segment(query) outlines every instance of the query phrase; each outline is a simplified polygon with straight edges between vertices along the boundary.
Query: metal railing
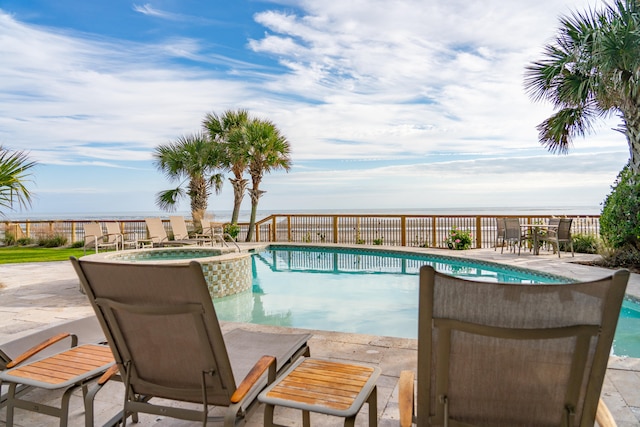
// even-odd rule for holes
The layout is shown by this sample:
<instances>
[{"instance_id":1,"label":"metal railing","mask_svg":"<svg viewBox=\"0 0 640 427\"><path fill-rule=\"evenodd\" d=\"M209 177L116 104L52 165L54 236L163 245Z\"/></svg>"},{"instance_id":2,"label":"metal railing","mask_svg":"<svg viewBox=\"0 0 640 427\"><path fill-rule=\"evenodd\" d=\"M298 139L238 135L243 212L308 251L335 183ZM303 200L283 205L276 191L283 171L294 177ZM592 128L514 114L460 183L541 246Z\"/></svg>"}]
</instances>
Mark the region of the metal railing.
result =
<instances>
[{"instance_id":1,"label":"metal railing","mask_svg":"<svg viewBox=\"0 0 640 427\"><path fill-rule=\"evenodd\" d=\"M275 214L256 222L253 242L327 243L446 248L445 240L453 227L470 232L472 236L472 248L484 248L493 247L496 242L496 216L480 215L412 215L324 214ZM115 220L24 220L20 221L4 221L4 226L0 228L0 241L5 242L5 233L13 233L15 238L26 237L35 241L48 236L63 235L69 243L84 240L83 224L89 222L98 222L102 224ZM599 216L573 216L572 233L599 236ZM148 233L144 220L127 220L116 220L124 233L135 233L141 239L148 238ZM497 217L516 217L524 224L544 223L553 216L548 215L534 216L525 216L506 215ZM249 223L239 223L238 242L246 241ZM169 220L164 218L163 222L169 236L172 236ZM191 221L187 219L187 225L192 228Z\"/></svg>"}]
</instances>

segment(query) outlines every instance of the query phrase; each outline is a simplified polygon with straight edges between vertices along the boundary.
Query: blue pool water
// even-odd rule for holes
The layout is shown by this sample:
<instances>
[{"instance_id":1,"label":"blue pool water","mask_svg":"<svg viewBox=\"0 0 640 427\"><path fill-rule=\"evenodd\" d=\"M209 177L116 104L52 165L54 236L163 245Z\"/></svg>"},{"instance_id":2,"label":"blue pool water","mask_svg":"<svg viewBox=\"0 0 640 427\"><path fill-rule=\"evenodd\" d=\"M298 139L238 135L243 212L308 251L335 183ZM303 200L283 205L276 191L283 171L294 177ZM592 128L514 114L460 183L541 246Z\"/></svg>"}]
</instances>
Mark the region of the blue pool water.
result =
<instances>
[{"instance_id":1,"label":"blue pool water","mask_svg":"<svg viewBox=\"0 0 640 427\"><path fill-rule=\"evenodd\" d=\"M572 279L518 268L458 258L368 250L311 248L307 247L275 247L252 254L253 291L213 300L220 320L374 335L413 338L417 337L418 285L417 277L420 266L429 264L439 271L478 280L517 283L570 283ZM625 300L614 345L614 354L640 357L640 305Z\"/></svg>"}]
</instances>

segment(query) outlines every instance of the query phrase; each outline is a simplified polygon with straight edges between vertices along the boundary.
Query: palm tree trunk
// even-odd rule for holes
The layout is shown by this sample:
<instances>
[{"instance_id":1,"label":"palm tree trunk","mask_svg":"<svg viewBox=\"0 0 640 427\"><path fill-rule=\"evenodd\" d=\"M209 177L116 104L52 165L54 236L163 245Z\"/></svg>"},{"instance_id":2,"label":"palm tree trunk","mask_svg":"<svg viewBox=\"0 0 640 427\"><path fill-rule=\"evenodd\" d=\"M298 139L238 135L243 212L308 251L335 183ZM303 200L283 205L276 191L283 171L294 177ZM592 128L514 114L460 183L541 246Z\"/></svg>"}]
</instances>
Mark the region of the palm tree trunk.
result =
<instances>
[{"instance_id":1,"label":"palm tree trunk","mask_svg":"<svg viewBox=\"0 0 640 427\"><path fill-rule=\"evenodd\" d=\"M233 187L234 195L234 206L231 221L232 224L237 224L242 201L244 196L244 193L248 183L248 180L240 178L229 178L230 181Z\"/></svg>"},{"instance_id":2,"label":"palm tree trunk","mask_svg":"<svg viewBox=\"0 0 640 427\"><path fill-rule=\"evenodd\" d=\"M246 242L249 242L253 240L253 237L256 219L257 213L257 209L259 198L267 191L262 191L258 189L259 183L254 183L254 188L250 189L249 192L251 199L252 204L249 227L246 239Z\"/></svg>"},{"instance_id":3,"label":"palm tree trunk","mask_svg":"<svg viewBox=\"0 0 640 427\"><path fill-rule=\"evenodd\" d=\"M208 203L207 201L209 196L207 183L205 179L201 177L192 177L189 186L189 194L191 201L191 212L195 230L199 232L202 230L202 221L206 212Z\"/></svg>"},{"instance_id":4,"label":"palm tree trunk","mask_svg":"<svg viewBox=\"0 0 640 427\"><path fill-rule=\"evenodd\" d=\"M625 134L629 146L630 154L629 166L635 177L636 176L640 176L640 107L634 103L628 103L631 105L626 105L625 108L621 109L623 114L623 119L626 124L625 129Z\"/></svg>"}]
</instances>

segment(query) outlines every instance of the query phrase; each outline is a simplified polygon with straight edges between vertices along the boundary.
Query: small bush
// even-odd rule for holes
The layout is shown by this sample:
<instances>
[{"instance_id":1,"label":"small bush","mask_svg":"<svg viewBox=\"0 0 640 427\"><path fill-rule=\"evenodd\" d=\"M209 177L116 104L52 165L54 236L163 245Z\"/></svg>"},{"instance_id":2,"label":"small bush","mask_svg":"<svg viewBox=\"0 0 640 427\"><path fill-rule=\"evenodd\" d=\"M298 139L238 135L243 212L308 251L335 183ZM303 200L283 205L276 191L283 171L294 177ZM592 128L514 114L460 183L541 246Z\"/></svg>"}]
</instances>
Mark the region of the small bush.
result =
<instances>
[{"instance_id":1,"label":"small bush","mask_svg":"<svg viewBox=\"0 0 640 427\"><path fill-rule=\"evenodd\" d=\"M228 234L234 240L232 241L236 241L240 231L240 227L236 224L228 224L224 226L224 233Z\"/></svg>"},{"instance_id":2,"label":"small bush","mask_svg":"<svg viewBox=\"0 0 640 427\"><path fill-rule=\"evenodd\" d=\"M50 248L55 247L65 246L67 242L67 238L60 234L53 234L51 235L44 236L38 239L38 246Z\"/></svg>"},{"instance_id":3,"label":"small bush","mask_svg":"<svg viewBox=\"0 0 640 427\"><path fill-rule=\"evenodd\" d=\"M640 251L633 245L629 244L627 246L613 250L606 254L602 254L603 259L601 264L605 267L616 268L628 268L632 270L637 270L640 266Z\"/></svg>"},{"instance_id":4,"label":"small bush","mask_svg":"<svg viewBox=\"0 0 640 427\"><path fill-rule=\"evenodd\" d=\"M576 234L572 236L573 244L574 251L580 253L593 254L597 254L599 251L599 240L596 236L583 234ZM561 242L560 249L564 251L569 251L570 249L569 245Z\"/></svg>"},{"instance_id":5,"label":"small bush","mask_svg":"<svg viewBox=\"0 0 640 427\"><path fill-rule=\"evenodd\" d=\"M84 241L77 241L73 243L72 242L71 248L82 248L84 245Z\"/></svg>"},{"instance_id":6,"label":"small bush","mask_svg":"<svg viewBox=\"0 0 640 427\"><path fill-rule=\"evenodd\" d=\"M466 230L460 230L455 226L453 226L450 231L448 237L443 241L449 249L461 250L470 249L472 244L472 237L470 232Z\"/></svg>"},{"instance_id":7,"label":"small bush","mask_svg":"<svg viewBox=\"0 0 640 427\"><path fill-rule=\"evenodd\" d=\"M17 244L16 238L14 234L10 232L6 232L5 235L4 241L5 245L10 246Z\"/></svg>"},{"instance_id":8,"label":"small bush","mask_svg":"<svg viewBox=\"0 0 640 427\"><path fill-rule=\"evenodd\" d=\"M603 204L603 208L600 220L600 232L603 239L615 249L632 246L640 250L640 177L636 177L628 166L625 166L618 176L612 188L612 192L607 196Z\"/></svg>"},{"instance_id":9,"label":"small bush","mask_svg":"<svg viewBox=\"0 0 640 427\"><path fill-rule=\"evenodd\" d=\"M27 246L32 244L32 239L28 237L22 237L24 238L17 239L16 244L22 246Z\"/></svg>"}]
</instances>

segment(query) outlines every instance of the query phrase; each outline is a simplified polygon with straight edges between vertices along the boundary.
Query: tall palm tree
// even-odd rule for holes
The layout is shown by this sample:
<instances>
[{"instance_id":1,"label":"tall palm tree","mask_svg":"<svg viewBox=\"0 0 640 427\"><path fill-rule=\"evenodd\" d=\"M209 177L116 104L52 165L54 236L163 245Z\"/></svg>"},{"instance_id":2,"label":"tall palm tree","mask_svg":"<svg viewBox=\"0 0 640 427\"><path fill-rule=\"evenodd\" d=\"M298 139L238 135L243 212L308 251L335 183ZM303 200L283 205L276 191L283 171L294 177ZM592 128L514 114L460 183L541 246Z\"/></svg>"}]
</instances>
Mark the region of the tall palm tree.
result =
<instances>
[{"instance_id":1,"label":"tall palm tree","mask_svg":"<svg viewBox=\"0 0 640 427\"><path fill-rule=\"evenodd\" d=\"M212 189L218 194L222 186L222 175L217 172L218 164L218 153L203 134L199 133L180 137L176 141L160 145L156 148L153 154L155 166L167 176L171 181L179 181L178 187L157 193L156 203L161 209L172 212L176 210L179 199L188 196L190 200L191 212L196 229L201 229L201 222L207 209L209 196ZM188 180L188 188L185 192L183 186Z\"/></svg>"},{"instance_id":2,"label":"tall palm tree","mask_svg":"<svg viewBox=\"0 0 640 427\"><path fill-rule=\"evenodd\" d=\"M208 113L203 121L203 126L211 142L220 147L220 160L221 166L233 174L229 179L232 185L234 193L234 206L231 220L232 224L237 224L242 202L248 182L243 175L247 167L246 160L246 148L243 144L242 140L229 141L228 136L232 131L245 125L249 120L249 114L247 110L240 109L236 110L227 110L220 116L214 113Z\"/></svg>"},{"instance_id":3,"label":"tall palm tree","mask_svg":"<svg viewBox=\"0 0 640 427\"><path fill-rule=\"evenodd\" d=\"M246 241L251 241L253 236L259 199L266 192L259 189L264 174L279 169L289 170L291 164L289 143L272 122L266 120L252 119L242 127L236 129L230 133L229 138L230 143L246 147L246 160L247 168L251 177L252 187L249 191L252 203L249 228Z\"/></svg>"},{"instance_id":4,"label":"tall palm tree","mask_svg":"<svg viewBox=\"0 0 640 427\"><path fill-rule=\"evenodd\" d=\"M626 135L630 152L630 167L635 175L640 174L640 3L636 0L616 0L601 11L590 10L584 13L575 12L570 16L561 17L560 27L554 43L545 46L544 58L529 65L526 71L525 86L533 100L550 100L558 111L538 126L540 142L552 152L566 153L575 136L583 136L591 131L594 119L616 113L623 120L619 130Z\"/></svg>"},{"instance_id":5,"label":"tall palm tree","mask_svg":"<svg viewBox=\"0 0 640 427\"><path fill-rule=\"evenodd\" d=\"M28 159L28 155L22 151L11 151L0 145L0 208L5 208L12 211L16 206L26 208L31 205L31 194L25 183L29 182L30 171L37 163Z\"/></svg>"}]
</instances>

